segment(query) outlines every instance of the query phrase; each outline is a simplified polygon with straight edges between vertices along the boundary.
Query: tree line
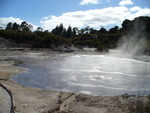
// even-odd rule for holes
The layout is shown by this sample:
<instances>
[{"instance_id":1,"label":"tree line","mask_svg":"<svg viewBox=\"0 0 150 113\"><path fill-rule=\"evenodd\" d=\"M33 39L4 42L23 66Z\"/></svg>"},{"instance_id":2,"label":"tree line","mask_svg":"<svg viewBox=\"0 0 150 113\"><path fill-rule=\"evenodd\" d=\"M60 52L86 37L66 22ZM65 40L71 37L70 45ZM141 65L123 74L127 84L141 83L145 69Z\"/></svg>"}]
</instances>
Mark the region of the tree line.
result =
<instances>
[{"instance_id":1,"label":"tree line","mask_svg":"<svg viewBox=\"0 0 150 113\"><path fill-rule=\"evenodd\" d=\"M62 22L61 24L57 26L53 29L52 29L51 33L55 34L56 35L62 36L69 40L69 42L73 44L74 46L79 47L88 47L99 48L99 47L108 48L108 49L117 47L117 44L119 40L122 35L122 31L121 31L122 29L117 26L114 27L108 30L105 29L107 28L102 27L98 30L91 28L89 27L91 26L84 27L86 28L79 29L76 27L72 28L70 25L67 29L63 26ZM102 49L98 49L100 50Z\"/></svg>"},{"instance_id":2,"label":"tree line","mask_svg":"<svg viewBox=\"0 0 150 113\"><path fill-rule=\"evenodd\" d=\"M24 21L20 24L22 25L20 25L15 22L16 23L9 22L6 27L5 30L11 30L22 31L26 31L31 32L33 27L32 25L27 23L27 22Z\"/></svg>"},{"instance_id":3,"label":"tree line","mask_svg":"<svg viewBox=\"0 0 150 113\"><path fill-rule=\"evenodd\" d=\"M61 22L61 24L56 26L51 32L47 30L43 31L43 28L39 27L38 27L36 31L32 31L33 26L24 21L20 25L16 23L13 23L9 22L6 27L5 29L0 29L0 36L6 38L10 41L14 43L14 45L19 46L31 47L42 48L53 48L61 46L68 47L73 45L74 46L82 48L83 47L90 47L99 48L99 50L102 50L102 48L106 48L108 49L117 47L118 43L122 36L131 33L137 32L137 28L140 32L144 31L148 41L147 45L150 45L149 38L150 40L150 33L149 35L150 29L150 17L145 16L147 17L140 17L136 18L133 20L129 20L127 19L122 22L122 29L117 26L112 27L108 31L106 28L102 27L99 29L90 28L90 26L84 27L86 28L78 29L77 27L71 28L73 27L69 26L66 29ZM147 50L146 51L150 53L149 46L146 46Z\"/></svg>"}]
</instances>

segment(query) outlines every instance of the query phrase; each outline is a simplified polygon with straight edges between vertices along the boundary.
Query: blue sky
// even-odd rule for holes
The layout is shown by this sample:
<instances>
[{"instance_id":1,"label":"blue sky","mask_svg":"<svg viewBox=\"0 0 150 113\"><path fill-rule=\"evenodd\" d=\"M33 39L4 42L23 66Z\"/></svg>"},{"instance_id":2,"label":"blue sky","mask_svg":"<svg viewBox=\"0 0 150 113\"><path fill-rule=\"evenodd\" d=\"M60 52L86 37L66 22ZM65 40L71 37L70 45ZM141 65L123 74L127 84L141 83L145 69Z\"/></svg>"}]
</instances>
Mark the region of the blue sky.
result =
<instances>
[{"instance_id":1,"label":"blue sky","mask_svg":"<svg viewBox=\"0 0 150 113\"><path fill-rule=\"evenodd\" d=\"M19 24L23 21L25 21L33 25L35 30L37 26L39 26L45 29L43 30L50 30L61 23L66 27L70 25L73 27L83 28L84 27L89 26L93 28L98 29L102 27L102 26L108 29L116 25L117 25L121 27L121 23L126 19L134 19L135 17L142 16L150 16L150 1L148 0L0 0L0 27L5 27L8 22L16 22Z\"/></svg>"}]
</instances>

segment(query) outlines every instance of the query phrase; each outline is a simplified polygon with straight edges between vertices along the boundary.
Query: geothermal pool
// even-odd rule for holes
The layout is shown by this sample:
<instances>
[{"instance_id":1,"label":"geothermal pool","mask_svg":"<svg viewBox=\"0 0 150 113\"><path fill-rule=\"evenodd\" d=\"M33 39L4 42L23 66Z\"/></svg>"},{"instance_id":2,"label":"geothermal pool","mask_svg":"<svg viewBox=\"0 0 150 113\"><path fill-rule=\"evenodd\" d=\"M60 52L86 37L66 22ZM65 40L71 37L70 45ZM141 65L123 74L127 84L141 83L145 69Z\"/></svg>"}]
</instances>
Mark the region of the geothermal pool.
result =
<instances>
[{"instance_id":1,"label":"geothermal pool","mask_svg":"<svg viewBox=\"0 0 150 113\"><path fill-rule=\"evenodd\" d=\"M145 94L150 94L150 63L126 58L122 58L111 56L107 54L101 55L103 54L97 55L86 55L82 54L68 55L62 54L51 56L44 56L39 53L29 53L28 55L20 56L15 57L24 61L25 63L18 65L29 69L26 73L14 75L12 79L16 82L24 86L33 87L51 90L58 91L64 91L69 92L82 93L94 95L118 95L126 93L131 94L138 94L139 92Z\"/></svg>"}]
</instances>

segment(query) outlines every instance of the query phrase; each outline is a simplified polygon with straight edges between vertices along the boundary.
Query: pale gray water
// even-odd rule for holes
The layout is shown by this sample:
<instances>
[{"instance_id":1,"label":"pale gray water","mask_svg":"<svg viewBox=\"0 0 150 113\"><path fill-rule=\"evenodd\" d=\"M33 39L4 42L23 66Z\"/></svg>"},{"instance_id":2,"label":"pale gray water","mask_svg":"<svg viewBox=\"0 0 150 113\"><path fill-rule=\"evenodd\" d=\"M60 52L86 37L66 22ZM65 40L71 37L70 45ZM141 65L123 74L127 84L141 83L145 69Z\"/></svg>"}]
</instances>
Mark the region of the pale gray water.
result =
<instances>
[{"instance_id":1,"label":"pale gray water","mask_svg":"<svg viewBox=\"0 0 150 113\"><path fill-rule=\"evenodd\" d=\"M13 76L13 80L18 83L24 86L34 87L52 90L65 91L69 91L77 93L85 93L95 95L118 95L126 93L133 94L138 94L139 91L145 94L150 94L150 63L131 59L115 57L107 55L85 55L81 54L73 55L56 55L52 57L48 56L41 56L38 52L37 54L33 53L29 53L31 55L18 57L19 58L25 61L24 63L19 65L28 68L28 72L23 74L15 75Z\"/></svg>"}]
</instances>

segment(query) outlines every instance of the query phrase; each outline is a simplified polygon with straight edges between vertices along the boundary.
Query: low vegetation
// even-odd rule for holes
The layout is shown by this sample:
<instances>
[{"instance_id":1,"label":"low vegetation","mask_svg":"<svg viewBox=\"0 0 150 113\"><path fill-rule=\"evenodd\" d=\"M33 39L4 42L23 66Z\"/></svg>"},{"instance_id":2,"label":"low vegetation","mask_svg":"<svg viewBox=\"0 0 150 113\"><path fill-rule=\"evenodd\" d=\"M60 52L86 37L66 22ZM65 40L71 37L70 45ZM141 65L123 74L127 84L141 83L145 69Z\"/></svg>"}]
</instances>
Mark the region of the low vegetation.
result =
<instances>
[{"instance_id":1,"label":"low vegetation","mask_svg":"<svg viewBox=\"0 0 150 113\"><path fill-rule=\"evenodd\" d=\"M122 24L122 29L117 26L116 26L107 30L103 27L102 27L98 30L94 29L89 26L85 27L86 28L79 29L76 27L72 28L70 25L67 29L61 23L60 25L55 27L51 32L47 30L45 31L40 27L38 27L36 31L32 31L32 25L31 25L26 22L22 22L21 25L14 23L9 22L5 29L1 29L0 32L0 37L2 37L10 41L11 43L11 47L15 47L15 46L19 47L23 47L44 48L54 48L61 47L66 48L73 45L73 46L81 48L86 47L98 48L96 50L103 51L100 49L104 48L106 50L113 48L115 48L118 46L118 42L122 39L122 36L126 36L125 35L138 33L137 38L138 39L145 38L147 43L146 43L144 48L143 49L142 53L150 55L150 33L149 35L150 29L150 17L138 17L131 21L132 20L124 20ZM131 37L126 37L127 41Z\"/></svg>"}]
</instances>

